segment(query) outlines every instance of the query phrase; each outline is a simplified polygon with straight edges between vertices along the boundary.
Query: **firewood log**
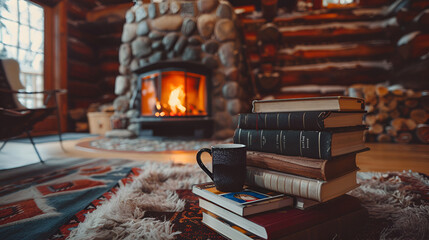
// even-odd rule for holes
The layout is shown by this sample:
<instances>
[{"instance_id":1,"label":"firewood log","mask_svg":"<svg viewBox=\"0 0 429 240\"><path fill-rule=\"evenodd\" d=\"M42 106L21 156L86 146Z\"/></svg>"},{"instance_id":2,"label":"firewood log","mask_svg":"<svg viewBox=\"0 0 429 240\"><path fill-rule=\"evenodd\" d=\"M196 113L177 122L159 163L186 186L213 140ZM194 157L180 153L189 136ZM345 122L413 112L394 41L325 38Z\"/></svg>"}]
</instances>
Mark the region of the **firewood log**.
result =
<instances>
[{"instance_id":1,"label":"firewood log","mask_svg":"<svg viewBox=\"0 0 429 240\"><path fill-rule=\"evenodd\" d=\"M395 98L389 101L384 100L386 99L381 98L377 106L380 111L383 111L388 112L393 110L397 108L398 103Z\"/></svg>"},{"instance_id":2,"label":"firewood log","mask_svg":"<svg viewBox=\"0 0 429 240\"><path fill-rule=\"evenodd\" d=\"M413 135L409 132L406 131L398 133L398 135L394 138L395 142L400 143L410 143L412 141L413 137Z\"/></svg>"},{"instance_id":3,"label":"firewood log","mask_svg":"<svg viewBox=\"0 0 429 240\"><path fill-rule=\"evenodd\" d=\"M390 124L395 130L399 131L403 130L407 131L409 130L413 130L415 129L417 125L413 119L397 118L395 119L393 119Z\"/></svg>"},{"instance_id":4,"label":"firewood log","mask_svg":"<svg viewBox=\"0 0 429 240\"><path fill-rule=\"evenodd\" d=\"M377 120L377 116L374 114L368 114L367 116L366 114L365 120L365 124L370 125L370 126L375 124Z\"/></svg>"},{"instance_id":5,"label":"firewood log","mask_svg":"<svg viewBox=\"0 0 429 240\"><path fill-rule=\"evenodd\" d=\"M391 126L386 126L385 129L386 133L393 137L397 136L398 133L396 129L395 129Z\"/></svg>"},{"instance_id":6,"label":"firewood log","mask_svg":"<svg viewBox=\"0 0 429 240\"><path fill-rule=\"evenodd\" d=\"M405 117L408 116L411 110L410 108L404 105L399 105L397 109L400 111L401 115L401 116Z\"/></svg>"},{"instance_id":7,"label":"firewood log","mask_svg":"<svg viewBox=\"0 0 429 240\"><path fill-rule=\"evenodd\" d=\"M378 112L380 113L376 114L376 118L377 122L382 123L380 122L384 122L390 117L388 113L386 112Z\"/></svg>"},{"instance_id":8,"label":"firewood log","mask_svg":"<svg viewBox=\"0 0 429 240\"><path fill-rule=\"evenodd\" d=\"M375 87L375 91L377 95L377 96L382 98L383 97L389 93L389 89L386 87L382 85L378 85Z\"/></svg>"},{"instance_id":9,"label":"firewood log","mask_svg":"<svg viewBox=\"0 0 429 240\"><path fill-rule=\"evenodd\" d=\"M420 97L420 103L423 108L424 109L429 112L429 95L425 95L424 97L423 95L421 99Z\"/></svg>"},{"instance_id":10,"label":"firewood log","mask_svg":"<svg viewBox=\"0 0 429 240\"><path fill-rule=\"evenodd\" d=\"M418 106L417 105L419 104L419 101L416 99L408 99L405 101L405 105L410 108L414 108Z\"/></svg>"},{"instance_id":11,"label":"firewood log","mask_svg":"<svg viewBox=\"0 0 429 240\"><path fill-rule=\"evenodd\" d=\"M404 95L405 91L405 89L400 85L393 85L388 87L390 93L391 92L393 95L400 96Z\"/></svg>"},{"instance_id":12,"label":"firewood log","mask_svg":"<svg viewBox=\"0 0 429 240\"><path fill-rule=\"evenodd\" d=\"M378 123L371 125L370 126L368 130L369 133L372 134L377 134L375 135L381 134L384 130L383 125L382 125Z\"/></svg>"},{"instance_id":13,"label":"firewood log","mask_svg":"<svg viewBox=\"0 0 429 240\"><path fill-rule=\"evenodd\" d=\"M417 124L421 124L426 123L426 122L429 118L429 114L423 109L412 109L410 113L410 118L416 122Z\"/></svg>"},{"instance_id":14,"label":"firewood log","mask_svg":"<svg viewBox=\"0 0 429 240\"><path fill-rule=\"evenodd\" d=\"M429 143L429 125L427 124L419 124L416 131L417 138L423 143Z\"/></svg>"},{"instance_id":15,"label":"firewood log","mask_svg":"<svg viewBox=\"0 0 429 240\"><path fill-rule=\"evenodd\" d=\"M389 116L393 119L399 118L401 114L399 110L397 109L395 109L389 112Z\"/></svg>"},{"instance_id":16,"label":"firewood log","mask_svg":"<svg viewBox=\"0 0 429 240\"><path fill-rule=\"evenodd\" d=\"M392 138L392 137L388 134L381 133L383 134L379 134L377 137L377 141L380 142L391 142Z\"/></svg>"}]
</instances>

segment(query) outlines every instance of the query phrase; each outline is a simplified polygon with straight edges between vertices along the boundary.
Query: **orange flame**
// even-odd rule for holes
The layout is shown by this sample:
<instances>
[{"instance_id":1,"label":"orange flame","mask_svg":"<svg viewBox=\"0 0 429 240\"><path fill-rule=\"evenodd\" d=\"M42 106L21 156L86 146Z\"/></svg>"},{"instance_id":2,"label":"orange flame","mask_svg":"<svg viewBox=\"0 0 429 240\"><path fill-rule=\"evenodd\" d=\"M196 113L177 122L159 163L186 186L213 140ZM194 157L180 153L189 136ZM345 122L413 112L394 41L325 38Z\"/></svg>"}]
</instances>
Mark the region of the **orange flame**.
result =
<instances>
[{"instance_id":1,"label":"orange flame","mask_svg":"<svg viewBox=\"0 0 429 240\"><path fill-rule=\"evenodd\" d=\"M179 113L185 113L186 109L186 107L182 105L182 102L184 102L185 98L184 86L182 85L171 91L169 98L168 103L171 109L171 115L175 115Z\"/></svg>"}]
</instances>

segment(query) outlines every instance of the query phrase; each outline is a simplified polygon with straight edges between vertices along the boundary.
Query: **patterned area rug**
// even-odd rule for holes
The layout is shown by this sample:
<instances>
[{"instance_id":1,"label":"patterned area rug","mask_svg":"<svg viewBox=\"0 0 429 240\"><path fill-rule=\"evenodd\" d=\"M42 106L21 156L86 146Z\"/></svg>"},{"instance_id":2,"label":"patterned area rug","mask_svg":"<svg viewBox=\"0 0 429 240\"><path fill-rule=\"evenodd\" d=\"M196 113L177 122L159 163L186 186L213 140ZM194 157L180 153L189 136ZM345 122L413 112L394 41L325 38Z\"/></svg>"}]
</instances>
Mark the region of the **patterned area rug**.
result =
<instances>
[{"instance_id":1,"label":"patterned area rug","mask_svg":"<svg viewBox=\"0 0 429 240\"><path fill-rule=\"evenodd\" d=\"M52 235L61 226L68 221L75 214L87 206L92 201L113 187L121 179L125 177L129 174L131 167L124 166L132 162L127 160L113 159L88 159L79 162L80 163L63 168L41 173L37 175L26 178L18 175L18 181L0 184L0 233L1 239L45 239Z\"/></svg>"},{"instance_id":2,"label":"patterned area rug","mask_svg":"<svg viewBox=\"0 0 429 240\"><path fill-rule=\"evenodd\" d=\"M220 140L213 140L201 139L197 140L193 139L149 138L124 139L122 138L101 138L93 140L84 141L77 144L75 148L81 149L92 150L96 149L98 150L115 151L138 152L154 152L195 151L205 147L209 147L216 144L225 143L232 143L232 139Z\"/></svg>"},{"instance_id":3,"label":"patterned area rug","mask_svg":"<svg viewBox=\"0 0 429 240\"><path fill-rule=\"evenodd\" d=\"M87 219L71 232L70 239L83 239L94 236L107 236L112 233L120 239L193 239L197 237L201 239L224 239L219 234L201 224L201 210L198 205L198 198L189 191L190 182L203 182L207 177L194 165L172 165L168 168L160 168L155 165L147 165L141 169L140 175L135 178L136 182L129 184L116 192L112 199L104 201L103 205L90 214L86 215ZM362 230L355 239L426 239L429 235L429 186L429 178L424 175L412 172L392 173L383 174L360 172L357 177L361 186L349 193L361 200L363 206L369 211L370 217L368 222L362 224ZM146 198L156 199L157 191L166 191L172 194L167 201L160 197L155 204ZM120 207L117 203L128 203L128 208ZM163 179L162 183L154 184L153 179ZM186 176L192 176L193 180L181 177L181 172ZM125 217L116 216L118 212L125 213ZM171 199L175 199L177 205L171 205ZM177 190L178 185L182 186L183 190ZM140 210L140 214L136 214L136 209ZM141 191L143 184L146 191ZM136 201L131 199L141 199Z\"/></svg>"},{"instance_id":4,"label":"patterned area rug","mask_svg":"<svg viewBox=\"0 0 429 240\"><path fill-rule=\"evenodd\" d=\"M128 160L115 160L95 159L89 161L34 177L20 180L0 187L0 236L4 239L180 239L224 239L219 234L201 224L201 210L198 206L198 198L190 192L192 184L209 181L207 177L196 165L184 165L169 163L144 162L138 167L131 167ZM356 239L427 239L429 234L429 178L424 175L411 172L385 174L375 173L359 173L360 187L348 193L359 198L370 214L370 218Z\"/></svg>"}]
</instances>

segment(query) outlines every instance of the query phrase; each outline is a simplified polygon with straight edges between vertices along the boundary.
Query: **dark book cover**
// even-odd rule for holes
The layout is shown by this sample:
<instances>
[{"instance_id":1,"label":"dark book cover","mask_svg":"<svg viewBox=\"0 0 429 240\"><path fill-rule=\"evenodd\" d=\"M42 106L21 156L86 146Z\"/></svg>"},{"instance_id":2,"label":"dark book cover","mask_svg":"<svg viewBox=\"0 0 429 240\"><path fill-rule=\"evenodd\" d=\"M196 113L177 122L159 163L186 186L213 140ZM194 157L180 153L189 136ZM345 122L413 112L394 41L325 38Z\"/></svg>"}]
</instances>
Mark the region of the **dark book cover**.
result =
<instances>
[{"instance_id":1,"label":"dark book cover","mask_svg":"<svg viewBox=\"0 0 429 240\"><path fill-rule=\"evenodd\" d=\"M245 129L239 128L235 130L233 139L234 143L243 144L247 146L247 150L266 152L292 156L298 156L311 158L324 159L328 160L332 159L331 150L332 146L331 143L333 134L341 132L350 132L360 130L365 128L361 126L362 127L350 128L342 128L335 131L310 131L288 130L267 130Z\"/></svg>"},{"instance_id":2,"label":"dark book cover","mask_svg":"<svg viewBox=\"0 0 429 240\"><path fill-rule=\"evenodd\" d=\"M329 116L330 112L322 111L317 111L313 112L293 112L271 113L248 113L239 115L239 123L238 127L245 129L279 129L302 130L316 130L316 131L325 129L324 124L324 119Z\"/></svg>"}]
</instances>

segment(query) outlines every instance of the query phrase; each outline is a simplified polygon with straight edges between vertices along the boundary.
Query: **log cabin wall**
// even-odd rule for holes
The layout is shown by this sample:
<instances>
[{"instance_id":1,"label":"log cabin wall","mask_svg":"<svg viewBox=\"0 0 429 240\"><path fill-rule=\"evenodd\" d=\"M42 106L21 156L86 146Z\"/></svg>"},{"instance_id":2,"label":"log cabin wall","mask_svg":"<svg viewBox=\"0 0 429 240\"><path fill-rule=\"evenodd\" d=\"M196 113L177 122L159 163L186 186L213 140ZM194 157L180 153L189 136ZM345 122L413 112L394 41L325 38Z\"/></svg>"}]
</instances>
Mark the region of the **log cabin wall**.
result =
<instances>
[{"instance_id":1,"label":"log cabin wall","mask_svg":"<svg viewBox=\"0 0 429 240\"><path fill-rule=\"evenodd\" d=\"M385 6L371 9L354 8L344 9L327 9L297 13L297 12L288 13L275 17L271 23L262 18L243 18L242 24L249 56L259 90L266 95L281 95L281 88L286 87L309 84L324 85L339 85L348 86L355 83L376 83L388 80L389 74L392 69L392 56L395 50L396 41L400 36L400 27L397 22L395 15L397 8L389 9Z\"/></svg>"},{"instance_id":2,"label":"log cabin wall","mask_svg":"<svg viewBox=\"0 0 429 240\"><path fill-rule=\"evenodd\" d=\"M246 38L246 44L259 90L268 97L300 97L299 89L310 90L300 85L314 84L316 89L324 89L323 85L341 85L354 96L366 98L368 114L364 122L370 127L365 136L367 141L410 143L428 143L429 120L428 97L429 82L427 78L429 74L429 1L417 0L385 1L384 5L373 8L327 9L297 14L293 13L275 17L271 23L262 18L243 18L242 22ZM341 88L333 95L342 95ZM285 93L291 89L295 89L293 93Z\"/></svg>"},{"instance_id":3,"label":"log cabin wall","mask_svg":"<svg viewBox=\"0 0 429 240\"><path fill-rule=\"evenodd\" d=\"M118 51L121 41L122 26L125 22L125 13L123 9L128 8L133 5L131 1L120 0L67 0L68 27L68 39L67 43L68 49L68 91L69 113L69 131L88 131L88 126L87 111L96 111L100 104L113 102L115 97L114 93L115 79L119 72Z\"/></svg>"}]
</instances>

